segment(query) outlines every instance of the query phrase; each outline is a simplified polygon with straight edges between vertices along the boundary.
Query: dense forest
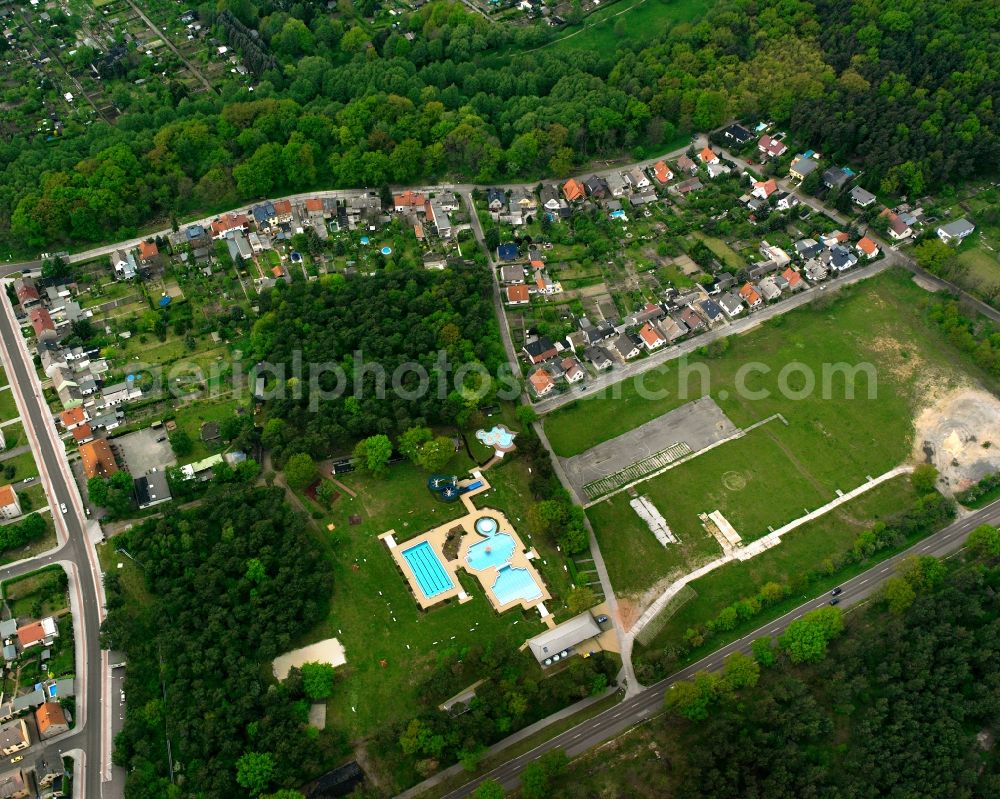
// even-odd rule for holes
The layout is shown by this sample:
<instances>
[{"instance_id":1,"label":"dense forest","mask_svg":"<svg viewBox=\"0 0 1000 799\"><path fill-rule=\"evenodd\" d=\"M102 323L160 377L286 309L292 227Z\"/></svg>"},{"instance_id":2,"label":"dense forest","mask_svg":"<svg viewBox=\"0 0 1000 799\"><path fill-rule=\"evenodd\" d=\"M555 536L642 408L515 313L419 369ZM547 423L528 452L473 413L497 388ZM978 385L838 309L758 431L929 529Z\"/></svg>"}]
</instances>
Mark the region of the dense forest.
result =
<instances>
[{"instance_id":1,"label":"dense forest","mask_svg":"<svg viewBox=\"0 0 1000 799\"><path fill-rule=\"evenodd\" d=\"M329 12L326 3L225 0L198 8L203 22L241 52L249 70L260 77L254 92L226 83L219 95L183 96L168 82L146 102L126 107L114 126L94 125L54 141L12 135L0 143L0 240L20 249L65 242L83 243L122 237L146 222L316 186L376 186L451 175L487 182L506 177L562 176L592 158L625 151L642 156L693 130L708 130L734 116L749 119L765 116L793 130L834 160L856 163L868 186L910 194L994 169L1000 161L1000 135L994 106L1000 59L994 33L1000 25L1000 7L977 0L875 0L862 4L839 0L718 0L699 23L665 27L654 44L642 47L624 38L616 51L564 53L553 48L525 49L556 35L543 26L517 30L444 2L435 2L375 33Z\"/></svg>"},{"instance_id":2,"label":"dense forest","mask_svg":"<svg viewBox=\"0 0 1000 799\"><path fill-rule=\"evenodd\" d=\"M280 489L254 489L228 483L215 486L198 509L168 514L123 533L116 541L142 568L143 585L128 590L128 605L120 574L112 569L105 576L109 614L102 630L103 644L126 652L129 664L125 687L129 697L124 728L115 740L114 761L128 770L126 794L129 799L195 796L206 798L254 795L283 786L293 787L318 774L344 751L344 742L327 732L308 729L309 689L296 669L285 683L272 684L264 678L274 657L292 648L303 633L324 616L331 591L330 570L305 530L304 521L286 505Z\"/></svg>"},{"instance_id":3,"label":"dense forest","mask_svg":"<svg viewBox=\"0 0 1000 799\"><path fill-rule=\"evenodd\" d=\"M294 281L261 294L261 317L254 325L252 338L253 360L285 367L282 380L272 370L262 370L272 392L271 415L282 419L265 427L263 441L279 464L300 451L321 458L361 437L376 434L394 435L415 426L463 423L501 384L490 381L484 385L473 375L456 386L459 367L478 364L493 376L505 359L490 300L490 275L482 269L456 267L448 270L379 270L365 278L328 277L316 282ZM416 369L396 369L405 364L419 365L429 379L423 391ZM303 364L301 377L292 374L295 362ZM339 377L334 367L340 368L342 395L336 396ZM314 382L308 375L315 365L317 377Z\"/></svg>"},{"instance_id":4,"label":"dense forest","mask_svg":"<svg viewBox=\"0 0 1000 799\"><path fill-rule=\"evenodd\" d=\"M723 797L766 797L770 799L877 797L973 799L1000 796L1000 763L994 743L1000 721L1000 558L1000 536L994 528L981 528L970 541L975 557L970 563L950 565L929 557L913 558L888 582L872 607L850 622L841 637L807 657L795 657L795 642L780 641L790 654L755 645L756 661L741 657L719 677L704 674L678 688L686 699L669 703L675 710L635 737L632 748L603 751L574 766L571 790L550 789L548 796L581 798L603 796L712 798Z\"/></svg>"}]
</instances>

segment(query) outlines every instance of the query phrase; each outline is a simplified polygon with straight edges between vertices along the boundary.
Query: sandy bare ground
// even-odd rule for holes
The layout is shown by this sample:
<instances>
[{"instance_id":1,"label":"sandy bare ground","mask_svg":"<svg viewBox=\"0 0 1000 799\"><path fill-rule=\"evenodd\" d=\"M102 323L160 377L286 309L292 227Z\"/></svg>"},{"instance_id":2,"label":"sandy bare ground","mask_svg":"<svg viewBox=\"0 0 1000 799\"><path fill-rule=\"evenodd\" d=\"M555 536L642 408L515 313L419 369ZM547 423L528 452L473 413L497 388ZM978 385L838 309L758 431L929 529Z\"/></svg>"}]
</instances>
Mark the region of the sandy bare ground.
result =
<instances>
[{"instance_id":1,"label":"sandy bare ground","mask_svg":"<svg viewBox=\"0 0 1000 799\"><path fill-rule=\"evenodd\" d=\"M327 663L333 666L338 666L346 663L345 650L337 638L330 638L287 653L276 658L273 662L273 672L278 680L286 679L292 667L300 667L305 663Z\"/></svg>"},{"instance_id":2,"label":"sandy bare ground","mask_svg":"<svg viewBox=\"0 0 1000 799\"><path fill-rule=\"evenodd\" d=\"M1000 471L1000 399L983 390L971 388L953 390L919 414L915 422L914 457L917 462L931 463L939 470L941 488L951 492L962 490L987 475Z\"/></svg>"}]
</instances>

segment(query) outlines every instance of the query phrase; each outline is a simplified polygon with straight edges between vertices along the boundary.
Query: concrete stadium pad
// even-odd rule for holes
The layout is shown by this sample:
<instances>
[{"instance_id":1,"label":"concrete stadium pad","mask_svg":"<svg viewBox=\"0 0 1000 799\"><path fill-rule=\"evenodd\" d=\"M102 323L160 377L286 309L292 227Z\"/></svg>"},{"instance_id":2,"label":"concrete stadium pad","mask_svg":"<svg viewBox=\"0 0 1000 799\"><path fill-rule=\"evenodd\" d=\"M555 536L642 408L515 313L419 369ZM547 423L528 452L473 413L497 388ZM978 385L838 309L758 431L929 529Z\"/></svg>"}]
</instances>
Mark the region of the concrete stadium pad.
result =
<instances>
[{"instance_id":1,"label":"concrete stadium pad","mask_svg":"<svg viewBox=\"0 0 1000 799\"><path fill-rule=\"evenodd\" d=\"M560 460L570 482L579 497L586 502L588 496L584 489L588 484L607 478L668 450L675 450L678 457L699 451L739 432L739 428L730 420L711 397L706 396L681 406L628 432L593 447L578 455ZM647 473L654 471L659 465L651 465Z\"/></svg>"}]
</instances>

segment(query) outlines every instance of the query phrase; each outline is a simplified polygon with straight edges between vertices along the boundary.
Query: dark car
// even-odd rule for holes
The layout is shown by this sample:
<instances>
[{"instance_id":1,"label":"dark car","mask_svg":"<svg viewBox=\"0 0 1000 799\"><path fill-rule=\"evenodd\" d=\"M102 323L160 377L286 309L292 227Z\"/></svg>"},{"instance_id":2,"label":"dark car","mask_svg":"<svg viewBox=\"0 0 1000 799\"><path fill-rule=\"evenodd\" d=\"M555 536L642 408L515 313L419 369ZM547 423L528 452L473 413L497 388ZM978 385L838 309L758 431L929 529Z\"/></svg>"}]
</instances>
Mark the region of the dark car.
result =
<instances>
[{"instance_id":1,"label":"dark car","mask_svg":"<svg viewBox=\"0 0 1000 799\"><path fill-rule=\"evenodd\" d=\"M837 596L841 594L843 590L842 587L838 586L831 591L831 595L833 596Z\"/></svg>"},{"instance_id":2,"label":"dark car","mask_svg":"<svg viewBox=\"0 0 1000 799\"><path fill-rule=\"evenodd\" d=\"M835 597L829 601L829 605L834 606L839 604L840 603L840 599Z\"/></svg>"},{"instance_id":3,"label":"dark car","mask_svg":"<svg viewBox=\"0 0 1000 799\"><path fill-rule=\"evenodd\" d=\"M596 618L596 622L599 624L603 624L608 623L609 619L607 615L601 615Z\"/></svg>"}]
</instances>

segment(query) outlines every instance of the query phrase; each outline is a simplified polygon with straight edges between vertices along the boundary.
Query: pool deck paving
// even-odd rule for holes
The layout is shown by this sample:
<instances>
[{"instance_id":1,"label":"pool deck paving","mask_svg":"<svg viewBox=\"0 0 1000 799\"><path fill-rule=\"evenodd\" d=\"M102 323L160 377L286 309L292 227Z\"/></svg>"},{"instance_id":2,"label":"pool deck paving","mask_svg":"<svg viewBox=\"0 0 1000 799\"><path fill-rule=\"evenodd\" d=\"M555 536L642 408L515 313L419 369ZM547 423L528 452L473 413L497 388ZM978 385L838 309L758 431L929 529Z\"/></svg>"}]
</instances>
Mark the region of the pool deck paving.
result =
<instances>
[{"instance_id":1,"label":"pool deck paving","mask_svg":"<svg viewBox=\"0 0 1000 799\"><path fill-rule=\"evenodd\" d=\"M552 599L543 581L531 562L538 554L526 548L510 522L501 511L490 508L476 508L472 501L473 497L489 490L490 486L478 471L474 471L472 479L460 482L459 487L479 481L482 485L459 496L467 512L465 516L445 523L402 542L396 541L396 530L390 530L380 535L407 582L415 599L422 609L428 609L448 599L457 598L461 604L474 598L464 591L458 578L458 569L462 568L477 578L494 609L500 614L519 605L526 610L537 608L544 621L552 615L544 608L544 602ZM503 562L475 569L469 565L468 554L472 547L489 539L476 531L475 523L484 517L497 521L497 534L508 534L514 541L514 549L510 557ZM429 544L451 581L451 588L428 597L424 593L420 583L404 553L424 543ZM502 568L524 569L540 590L540 595L529 599L516 597L504 603L492 592ZM462 533L456 559L450 560L445 557L445 544L451 531L459 528Z\"/></svg>"}]
</instances>

